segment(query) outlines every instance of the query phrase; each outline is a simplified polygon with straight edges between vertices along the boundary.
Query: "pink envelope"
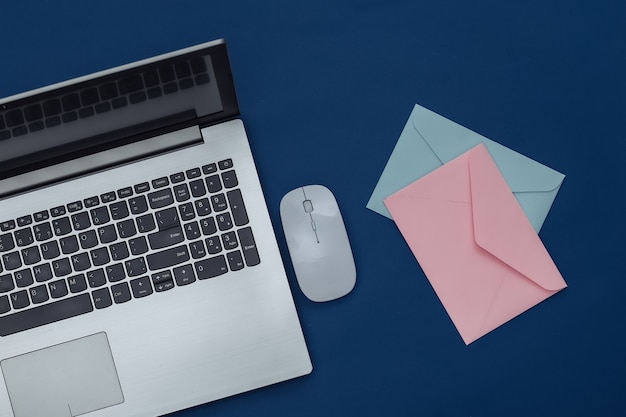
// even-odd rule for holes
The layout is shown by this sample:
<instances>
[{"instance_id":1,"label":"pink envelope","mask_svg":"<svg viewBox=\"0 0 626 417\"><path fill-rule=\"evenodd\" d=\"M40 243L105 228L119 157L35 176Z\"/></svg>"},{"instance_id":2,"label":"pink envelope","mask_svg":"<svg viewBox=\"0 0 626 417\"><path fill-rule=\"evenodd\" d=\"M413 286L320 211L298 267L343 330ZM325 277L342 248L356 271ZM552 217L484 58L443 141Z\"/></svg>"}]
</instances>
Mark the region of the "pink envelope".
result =
<instances>
[{"instance_id":1,"label":"pink envelope","mask_svg":"<svg viewBox=\"0 0 626 417\"><path fill-rule=\"evenodd\" d=\"M386 206L466 344L474 341L559 291L567 285L485 147L481 144L385 199Z\"/></svg>"}]
</instances>

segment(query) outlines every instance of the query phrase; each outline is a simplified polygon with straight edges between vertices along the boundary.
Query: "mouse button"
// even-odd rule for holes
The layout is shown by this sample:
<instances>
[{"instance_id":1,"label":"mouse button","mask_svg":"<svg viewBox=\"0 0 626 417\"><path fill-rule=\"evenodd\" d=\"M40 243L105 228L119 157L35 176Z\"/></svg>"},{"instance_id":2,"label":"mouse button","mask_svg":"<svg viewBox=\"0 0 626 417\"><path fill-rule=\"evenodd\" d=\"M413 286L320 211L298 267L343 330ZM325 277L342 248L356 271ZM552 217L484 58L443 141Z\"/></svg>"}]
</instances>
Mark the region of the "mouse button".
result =
<instances>
[{"instance_id":1,"label":"mouse button","mask_svg":"<svg viewBox=\"0 0 626 417\"><path fill-rule=\"evenodd\" d=\"M303 204L304 210L306 213L310 213L314 211L312 201L307 199L308 200L303 201Z\"/></svg>"}]
</instances>

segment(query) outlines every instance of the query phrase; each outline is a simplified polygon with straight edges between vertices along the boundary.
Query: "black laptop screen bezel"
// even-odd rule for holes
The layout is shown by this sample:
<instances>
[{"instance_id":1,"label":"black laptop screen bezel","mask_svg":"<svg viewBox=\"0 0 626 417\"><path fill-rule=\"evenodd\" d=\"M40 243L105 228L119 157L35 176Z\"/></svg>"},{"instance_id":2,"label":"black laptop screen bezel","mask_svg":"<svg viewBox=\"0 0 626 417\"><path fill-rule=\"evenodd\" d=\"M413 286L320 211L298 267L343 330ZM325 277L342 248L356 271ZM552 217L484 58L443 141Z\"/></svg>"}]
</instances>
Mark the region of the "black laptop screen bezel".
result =
<instances>
[{"instance_id":1,"label":"black laptop screen bezel","mask_svg":"<svg viewBox=\"0 0 626 417\"><path fill-rule=\"evenodd\" d=\"M146 60L105 71L64 83L59 86L48 89L35 90L32 94L19 95L16 99L0 104L0 112L5 114L12 109L23 108L34 103L40 103L49 99L58 98L115 80L132 74L139 73L184 59L188 60L198 56L210 55L214 73L220 97L222 110L198 117L195 113L174 114L147 122L143 122L102 134L81 138L67 144L34 152L0 163L0 180L61 163L116 147L144 140L159 135L196 125L201 126L212 125L235 118L240 114L229 57L225 41L219 40L197 49L190 48L151 59Z\"/></svg>"}]
</instances>

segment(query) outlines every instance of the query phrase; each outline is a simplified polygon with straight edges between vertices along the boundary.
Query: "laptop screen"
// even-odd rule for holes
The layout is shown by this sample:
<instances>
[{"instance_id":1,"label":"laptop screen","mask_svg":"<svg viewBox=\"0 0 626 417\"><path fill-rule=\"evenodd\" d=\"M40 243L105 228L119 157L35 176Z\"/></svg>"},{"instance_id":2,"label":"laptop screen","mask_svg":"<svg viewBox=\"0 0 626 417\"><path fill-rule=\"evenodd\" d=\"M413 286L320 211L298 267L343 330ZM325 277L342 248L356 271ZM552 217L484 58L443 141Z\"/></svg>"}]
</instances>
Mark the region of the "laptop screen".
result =
<instances>
[{"instance_id":1,"label":"laptop screen","mask_svg":"<svg viewBox=\"0 0 626 417\"><path fill-rule=\"evenodd\" d=\"M193 125L215 123L235 117L239 113L225 44L221 40L185 50L175 54L169 54L62 83L46 88L0 100L0 179L151 137Z\"/></svg>"}]
</instances>

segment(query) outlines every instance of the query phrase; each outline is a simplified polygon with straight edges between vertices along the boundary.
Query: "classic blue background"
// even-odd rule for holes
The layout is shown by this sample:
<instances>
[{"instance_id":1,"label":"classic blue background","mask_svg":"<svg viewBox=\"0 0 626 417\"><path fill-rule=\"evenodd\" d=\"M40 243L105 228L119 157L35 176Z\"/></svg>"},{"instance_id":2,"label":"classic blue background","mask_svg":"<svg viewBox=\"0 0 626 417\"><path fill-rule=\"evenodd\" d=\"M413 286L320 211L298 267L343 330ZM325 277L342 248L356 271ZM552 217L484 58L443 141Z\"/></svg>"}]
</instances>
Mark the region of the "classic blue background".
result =
<instances>
[{"instance_id":1,"label":"classic blue background","mask_svg":"<svg viewBox=\"0 0 626 417\"><path fill-rule=\"evenodd\" d=\"M338 415L464 417L625 415L626 342L624 321L626 308L624 173L626 117L626 4L623 0L591 1L412 0L318 1L73 1L23 0L0 5L0 97L220 37L228 40L243 119L247 127L314 366L309 376L177 413L175 417L266 415L334 416ZM466 348L393 223L364 207L411 110L416 102L568 175L540 235L570 287ZM313 304L302 295L295 281L280 224L278 206L283 193L307 183L324 183L336 193L350 235L358 271L357 288L346 298L327 304Z\"/></svg>"}]
</instances>

